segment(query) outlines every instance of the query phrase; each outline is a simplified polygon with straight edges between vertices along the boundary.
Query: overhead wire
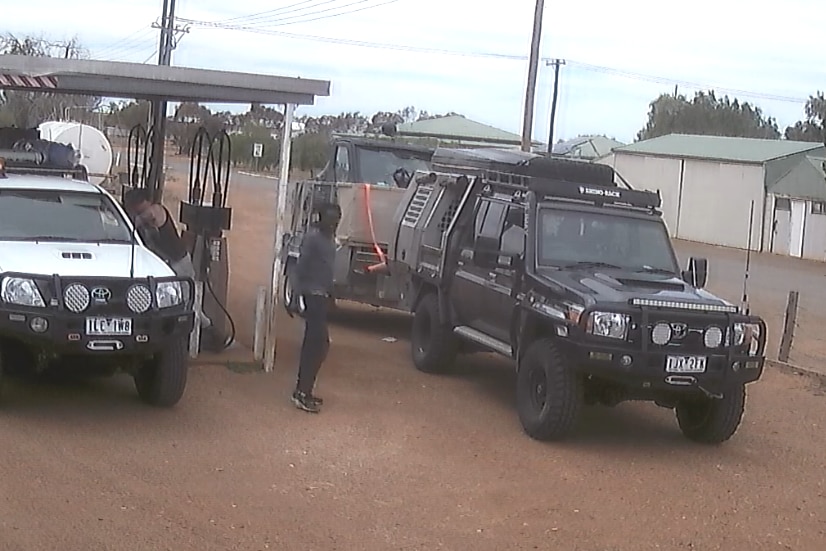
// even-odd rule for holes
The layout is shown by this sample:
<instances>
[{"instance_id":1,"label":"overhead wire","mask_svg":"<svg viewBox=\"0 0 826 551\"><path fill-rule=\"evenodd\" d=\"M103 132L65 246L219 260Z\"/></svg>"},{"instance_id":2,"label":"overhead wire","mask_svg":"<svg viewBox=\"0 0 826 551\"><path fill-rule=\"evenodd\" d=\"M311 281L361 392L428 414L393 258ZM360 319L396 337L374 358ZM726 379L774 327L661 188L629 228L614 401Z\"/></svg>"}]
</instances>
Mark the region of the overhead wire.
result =
<instances>
[{"instance_id":1,"label":"overhead wire","mask_svg":"<svg viewBox=\"0 0 826 551\"><path fill-rule=\"evenodd\" d=\"M226 25L198 20L186 20L193 25L203 27L254 33L292 39L354 46L367 48L476 58L486 58L517 61L527 61L529 56L494 52L472 51L462 51L428 47L397 44L370 42L366 41L287 32L239 25ZM586 71L605 74L637 81L644 81L659 84L677 85L685 88L709 90L745 97L797 104L805 103L808 98L773 94L719 86L662 76L646 74L569 59L565 59L567 65ZM543 57L543 61L553 61L553 57Z\"/></svg>"},{"instance_id":2,"label":"overhead wire","mask_svg":"<svg viewBox=\"0 0 826 551\"><path fill-rule=\"evenodd\" d=\"M363 3L370 0L358 0L342 6L284 18L267 24L267 26L273 27L312 22L356 13L395 3L401 0L387 0L379 3L361 7L357 9L352 9L342 12L312 17L295 21L289 21L289 19L299 18L324 13L333 9L341 9ZM205 27L212 27L236 30L266 30L262 28L249 25L235 25L178 17L179 21Z\"/></svg>"},{"instance_id":3,"label":"overhead wire","mask_svg":"<svg viewBox=\"0 0 826 551\"><path fill-rule=\"evenodd\" d=\"M272 21L286 14L315 9L325 5L341 1L342 0L325 0L321 1L315 0L305 0L305 1L275 9L248 15L249 16L242 16L222 21L222 23L243 24L253 25L268 21Z\"/></svg>"},{"instance_id":4,"label":"overhead wire","mask_svg":"<svg viewBox=\"0 0 826 551\"><path fill-rule=\"evenodd\" d=\"M97 49L95 53L98 55L104 55L112 51L116 51L124 45L133 41L138 35L142 34L151 29L151 25L145 25L135 31L106 45L101 48Z\"/></svg>"},{"instance_id":5,"label":"overhead wire","mask_svg":"<svg viewBox=\"0 0 826 551\"><path fill-rule=\"evenodd\" d=\"M289 24L304 23L343 15L347 15L398 2L400 0L389 0L376 4L366 6L356 9L348 9L344 11L320 17L311 17L309 20L304 18L313 16L362 5L375 0L356 0L345 4L288 16L282 17L284 14L292 12L285 12L276 16L246 24L250 26L259 28L281 26ZM329 0L313 7L317 7L329 3L336 0ZM300 9L295 11L301 11L304 9Z\"/></svg>"},{"instance_id":6,"label":"overhead wire","mask_svg":"<svg viewBox=\"0 0 826 551\"><path fill-rule=\"evenodd\" d=\"M242 16L238 16L217 21L214 23L226 23L234 21L244 21L257 19L261 16L278 13L298 6L310 3L317 2L317 0L303 0L303 1L273 9ZM320 4L325 4L336 0L326 0Z\"/></svg>"},{"instance_id":7,"label":"overhead wire","mask_svg":"<svg viewBox=\"0 0 826 551\"><path fill-rule=\"evenodd\" d=\"M98 59L108 60L112 61L126 57L135 53L145 52L148 47L155 47L156 38L154 29L146 28L140 35L114 48L110 48L105 54L99 51L95 52L95 57Z\"/></svg>"}]
</instances>

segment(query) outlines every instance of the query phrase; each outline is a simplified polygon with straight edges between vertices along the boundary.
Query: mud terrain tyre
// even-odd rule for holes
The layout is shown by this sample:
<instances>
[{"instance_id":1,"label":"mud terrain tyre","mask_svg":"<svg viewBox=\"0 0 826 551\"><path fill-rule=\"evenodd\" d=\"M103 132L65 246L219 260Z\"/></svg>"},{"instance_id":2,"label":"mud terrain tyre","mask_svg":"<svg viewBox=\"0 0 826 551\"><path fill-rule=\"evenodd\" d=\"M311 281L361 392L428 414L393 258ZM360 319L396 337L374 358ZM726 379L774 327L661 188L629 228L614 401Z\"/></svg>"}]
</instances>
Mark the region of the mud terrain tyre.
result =
<instances>
[{"instance_id":1,"label":"mud terrain tyre","mask_svg":"<svg viewBox=\"0 0 826 551\"><path fill-rule=\"evenodd\" d=\"M736 432L741 422L745 410L746 392L745 385L740 384L732 387L725 392L722 399L703 397L683 401L677 404L676 413L678 424L685 437L697 443L713 445L720 444L730 439Z\"/></svg>"},{"instance_id":2,"label":"mud terrain tyre","mask_svg":"<svg viewBox=\"0 0 826 551\"><path fill-rule=\"evenodd\" d=\"M545 337L530 344L520 362L517 375L517 385L516 394L518 415L524 431L533 439L545 441L560 440L568 436L574 429L584 401L582 380L554 341Z\"/></svg>"},{"instance_id":3,"label":"mud terrain tyre","mask_svg":"<svg viewBox=\"0 0 826 551\"><path fill-rule=\"evenodd\" d=\"M438 297L436 293L430 292L421 299L415 309L411 332L411 348L414 365L421 372L434 374L447 372L452 366L455 360L458 348L456 339L453 334L450 327L440 323Z\"/></svg>"},{"instance_id":4,"label":"mud terrain tyre","mask_svg":"<svg viewBox=\"0 0 826 551\"><path fill-rule=\"evenodd\" d=\"M178 403L183 396L187 382L188 366L188 343L187 338L181 338L169 344L162 353L142 367L134 377L135 385L139 396L142 401L150 405L160 407L171 407Z\"/></svg>"}]
</instances>

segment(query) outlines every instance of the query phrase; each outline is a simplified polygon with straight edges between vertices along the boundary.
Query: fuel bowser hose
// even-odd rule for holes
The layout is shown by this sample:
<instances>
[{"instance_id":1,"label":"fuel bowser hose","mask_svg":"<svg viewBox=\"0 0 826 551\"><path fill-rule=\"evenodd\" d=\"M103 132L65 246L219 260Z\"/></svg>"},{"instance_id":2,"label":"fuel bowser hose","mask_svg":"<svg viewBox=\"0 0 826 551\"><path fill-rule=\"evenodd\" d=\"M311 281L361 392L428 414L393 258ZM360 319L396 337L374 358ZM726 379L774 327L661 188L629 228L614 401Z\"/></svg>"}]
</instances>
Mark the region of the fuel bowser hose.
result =
<instances>
[{"instance_id":1,"label":"fuel bowser hose","mask_svg":"<svg viewBox=\"0 0 826 551\"><path fill-rule=\"evenodd\" d=\"M210 275L211 257L209 247L205 238L204 241L204 249L203 253L206 260L206 272L204 280L205 285L216 303L225 315L230 325L230 333L222 344L221 350L225 350L235 341L236 335L236 327L232 317L225 305L221 302L212 286ZM193 257L195 250L195 243L197 243L197 236L192 249Z\"/></svg>"}]
</instances>

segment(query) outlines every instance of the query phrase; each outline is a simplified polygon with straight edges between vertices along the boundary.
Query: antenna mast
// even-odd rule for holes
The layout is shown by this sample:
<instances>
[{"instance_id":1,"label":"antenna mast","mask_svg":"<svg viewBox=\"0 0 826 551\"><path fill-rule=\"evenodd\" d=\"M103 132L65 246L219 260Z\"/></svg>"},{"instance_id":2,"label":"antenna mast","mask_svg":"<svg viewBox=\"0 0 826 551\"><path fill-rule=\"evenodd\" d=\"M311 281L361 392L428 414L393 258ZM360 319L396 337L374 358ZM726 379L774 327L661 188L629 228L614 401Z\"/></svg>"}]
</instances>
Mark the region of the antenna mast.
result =
<instances>
[{"instance_id":1,"label":"antenna mast","mask_svg":"<svg viewBox=\"0 0 826 551\"><path fill-rule=\"evenodd\" d=\"M747 249L745 269L743 284L742 307L745 314L749 315L748 298L747 289L750 267L751 244L753 228L754 206L754 200L751 200L750 211L749 227L747 245Z\"/></svg>"}]
</instances>

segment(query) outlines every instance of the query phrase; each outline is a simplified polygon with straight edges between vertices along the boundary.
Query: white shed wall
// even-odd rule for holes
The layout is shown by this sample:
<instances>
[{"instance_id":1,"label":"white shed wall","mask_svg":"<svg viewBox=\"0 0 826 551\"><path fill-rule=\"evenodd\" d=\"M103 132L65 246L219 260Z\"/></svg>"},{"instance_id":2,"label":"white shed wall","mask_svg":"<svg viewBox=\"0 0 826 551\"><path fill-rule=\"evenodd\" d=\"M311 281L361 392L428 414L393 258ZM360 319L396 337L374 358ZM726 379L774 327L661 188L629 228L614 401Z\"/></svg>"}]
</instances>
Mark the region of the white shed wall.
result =
<instances>
[{"instance_id":1,"label":"white shed wall","mask_svg":"<svg viewBox=\"0 0 826 551\"><path fill-rule=\"evenodd\" d=\"M650 191L660 191L662 198L662 208L664 221L671 237L675 237L678 223L679 188L681 160L677 159L661 157L649 157L637 155L615 154L598 161L612 166L633 188Z\"/></svg>"},{"instance_id":2,"label":"white shed wall","mask_svg":"<svg viewBox=\"0 0 826 551\"><path fill-rule=\"evenodd\" d=\"M678 238L699 242L743 249L759 250L763 225L763 204L765 199L763 167L759 165L744 165L728 163L692 160L686 160L684 173L677 233ZM754 201L754 212L750 220L751 201ZM749 236L750 224L753 224L750 241Z\"/></svg>"},{"instance_id":3,"label":"white shed wall","mask_svg":"<svg viewBox=\"0 0 826 551\"><path fill-rule=\"evenodd\" d=\"M635 188L661 192L663 203L662 208L665 222L672 237L716 245L745 249L749 247L750 202L754 200L753 226L751 237L751 250L760 250L761 237L764 233L765 221L770 215L764 216L764 168L759 165L746 165L698 160L615 153L598 161L610 165Z\"/></svg>"}]
</instances>

